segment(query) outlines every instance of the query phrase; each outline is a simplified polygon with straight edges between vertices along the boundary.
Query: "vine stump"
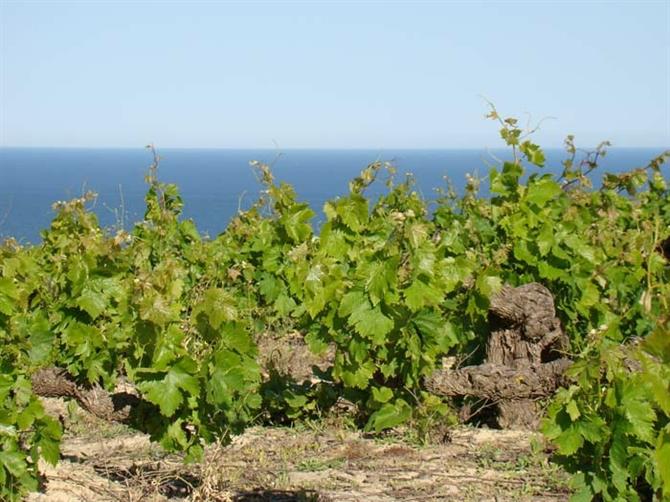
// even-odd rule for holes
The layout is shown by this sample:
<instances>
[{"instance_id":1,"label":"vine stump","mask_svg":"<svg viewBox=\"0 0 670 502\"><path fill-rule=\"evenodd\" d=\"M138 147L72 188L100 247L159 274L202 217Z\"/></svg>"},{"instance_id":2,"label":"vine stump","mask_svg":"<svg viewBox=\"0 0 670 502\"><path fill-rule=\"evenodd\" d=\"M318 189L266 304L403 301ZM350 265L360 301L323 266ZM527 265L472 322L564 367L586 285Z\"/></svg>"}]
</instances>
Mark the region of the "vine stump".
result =
<instances>
[{"instance_id":1,"label":"vine stump","mask_svg":"<svg viewBox=\"0 0 670 502\"><path fill-rule=\"evenodd\" d=\"M506 286L492 298L489 310L489 321L492 331L486 347L486 362L480 365L464 367L456 370L447 368L436 372L425 381L426 387L435 394L453 397L460 396L472 396L489 400L496 405L498 426L505 429L536 429L542 414L536 399L550 395L562 384L564 371L572 364L569 359L561 357L562 351L568 347L568 341L556 316L553 297L547 288L537 283L531 283L515 288Z\"/></svg>"}]
</instances>

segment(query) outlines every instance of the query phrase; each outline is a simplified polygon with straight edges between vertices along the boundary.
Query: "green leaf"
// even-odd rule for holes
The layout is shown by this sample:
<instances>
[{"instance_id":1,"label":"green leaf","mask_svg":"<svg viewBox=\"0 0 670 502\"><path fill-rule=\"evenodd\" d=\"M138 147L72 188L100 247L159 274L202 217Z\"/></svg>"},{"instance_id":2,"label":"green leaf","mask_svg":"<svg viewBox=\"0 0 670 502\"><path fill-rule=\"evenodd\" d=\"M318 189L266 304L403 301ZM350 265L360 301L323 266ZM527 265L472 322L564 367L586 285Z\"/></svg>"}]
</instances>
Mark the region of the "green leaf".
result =
<instances>
[{"instance_id":1,"label":"green leaf","mask_svg":"<svg viewBox=\"0 0 670 502\"><path fill-rule=\"evenodd\" d=\"M538 270L541 277L551 280L555 280L565 276L567 274L561 269L555 267L544 261L540 261L538 265Z\"/></svg>"},{"instance_id":2,"label":"green leaf","mask_svg":"<svg viewBox=\"0 0 670 502\"><path fill-rule=\"evenodd\" d=\"M632 426L637 436L646 441L651 442L654 437L654 433L653 424L656 418L656 414L650 402L643 393L640 392L640 386L633 383L628 383L624 388L621 404L625 415Z\"/></svg>"},{"instance_id":3,"label":"green leaf","mask_svg":"<svg viewBox=\"0 0 670 502\"><path fill-rule=\"evenodd\" d=\"M550 200L562 193L561 187L550 177L543 177L533 182L529 183L525 198L529 202L542 207Z\"/></svg>"},{"instance_id":4,"label":"green leaf","mask_svg":"<svg viewBox=\"0 0 670 502\"><path fill-rule=\"evenodd\" d=\"M196 463L202 461L204 454L204 449L201 444L194 443L196 444L190 444L188 448L185 452L184 463L189 464Z\"/></svg>"},{"instance_id":5,"label":"green leaf","mask_svg":"<svg viewBox=\"0 0 670 502\"><path fill-rule=\"evenodd\" d=\"M206 315L214 329L219 329L222 324L227 321L233 321L237 319L238 314L235 302L235 298L228 292L220 288L210 288L204 293L202 302L194 309L193 315L196 317L202 312Z\"/></svg>"},{"instance_id":6,"label":"green leaf","mask_svg":"<svg viewBox=\"0 0 670 502\"><path fill-rule=\"evenodd\" d=\"M274 307L279 315L283 317L287 317L296 309L297 305L294 299L287 295L282 293L277 298L274 303Z\"/></svg>"},{"instance_id":7,"label":"green leaf","mask_svg":"<svg viewBox=\"0 0 670 502\"><path fill-rule=\"evenodd\" d=\"M611 475L611 484L615 486L617 490L625 493L627 487L629 475L628 470L628 457L627 450L629 443L627 436L622 432L615 430L612 438L612 442L609 451L609 464Z\"/></svg>"},{"instance_id":8,"label":"green leaf","mask_svg":"<svg viewBox=\"0 0 670 502\"><path fill-rule=\"evenodd\" d=\"M568 234L564 240L565 244L576 252L590 263L595 265L596 261L595 250L584 242L578 235L574 234Z\"/></svg>"},{"instance_id":9,"label":"green leaf","mask_svg":"<svg viewBox=\"0 0 670 502\"><path fill-rule=\"evenodd\" d=\"M574 475L570 481L570 485L574 492L570 497L570 502L592 502L594 498L594 491L592 485L587 483L583 472L579 471Z\"/></svg>"},{"instance_id":10,"label":"green leaf","mask_svg":"<svg viewBox=\"0 0 670 502\"><path fill-rule=\"evenodd\" d=\"M220 350L215 353L213 361L209 363L211 375L207 383L209 395L209 401L215 404L230 406L240 393L255 391L260 378L260 369L256 361L250 357L245 357L230 350Z\"/></svg>"},{"instance_id":11,"label":"green leaf","mask_svg":"<svg viewBox=\"0 0 670 502\"><path fill-rule=\"evenodd\" d=\"M94 347L98 347L102 345L103 340L98 329L94 326L82 323L78 321L72 321L63 332L63 338L67 345L75 349L75 353L79 355L88 355Z\"/></svg>"},{"instance_id":12,"label":"green leaf","mask_svg":"<svg viewBox=\"0 0 670 502\"><path fill-rule=\"evenodd\" d=\"M543 167L545 163L546 159L543 151L538 145L534 144L529 141L525 141L519 146L520 150L526 157L529 162L539 167Z\"/></svg>"},{"instance_id":13,"label":"green leaf","mask_svg":"<svg viewBox=\"0 0 670 502\"><path fill-rule=\"evenodd\" d=\"M332 230L331 223L326 223L323 227L319 239L320 251L326 254L326 255L338 258L344 257L349 248L349 246L346 240L345 235L341 230Z\"/></svg>"},{"instance_id":14,"label":"green leaf","mask_svg":"<svg viewBox=\"0 0 670 502\"><path fill-rule=\"evenodd\" d=\"M404 291L405 300L409 308L415 312L426 306L432 306L440 304L444 297L444 292L432 285L427 283L420 279L415 279Z\"/></svg>"},{"instance_id":15,"label":"green leaf","mask_svg":"<svg viewBox=\"0 0 670 502\"><path fill-rule=\"evenodd\" d=\"M57 421L49 417L45 417L42 419L43 425L39 430L39 439L36 444L40 447L40 452L45 461L55 466L60 461L60 443L62 432L60 425Z\"/></svg>"},{"instance_id":16,"label":"green leaf","mask_svg":"<svg viewBox=\"0 0 670 502\"><path fill-rule=\"evenodd\" d=\"M157 325L162 327L171 321L177 318L180 309L175 305L165 296L156 291L148 291L141 300L139 306L139 311L141 319L152 322Z\"/></svg>"},{"instance_id":17,"label":"green leaf","mask_svg":"<svg viewBox=\"0 0 670 502\"><path fill-rule=\"evenodd\" d=\"M289 237L295 242L303 242L311 235L312 229L309 222L316 214L308 207L304 207L290 212L282 216L281 221Z\"/></svg>"},{"instance_id":18,"label":"green leaf","mask_svg":"<svg viewBox=\"0 0 670 502\"><path fill-rule=\"evenodd\" d=\"M338 375L342 382L348 387L353 388L366 389L368 386L370 381L376 370L376 365L371 361L367 361L353 368L339 369L337 363L333 374L337 377Z\"/></svg>"},{"instance_id":19,"label":"green leaf","mask_svg":"<svg viewBox=\"0 0 670 502\"><path fill-rule=\"evenodd\" d=\"M426 224L415 222L410 225L406 230L408 239L411 247L416 250L428 237L428 228Z\"/></svg>"},{"instance_id":20,"label":"green leaf","mask_svg":"<svg viewBox=\"0 0 670 502\"><path fill-rule=\"evenodd\" d=\"M532 265L537 263L537 258L532 254L528 248L527 242L523 240L517 240L514 245L513 252L514 250L514 256L519 260Z\"/></svg>"},{"instance_id":21,"label":"green leaf","mask_svg":"<svg viewBox=\"0 0 670 502\"><path fill-rule=\"evenodd\" d=\"M390 388L382 386L383 387L372 387L372 396L375 401L381 404L390 401L393 396L393 392Z\"/></svg>"},{"instance_id":22,"label":"green leaf","mask_svg":"<svg viewBox=\"0 0 670 502\"><path fill-rule=\"evenodd\" d=\"M178 387L174 385L170 385L167 381L162 381L158 382L144 382L140 384L140 388L145 394L147 400L159 406L162 416L171 417L183 402L183 397Z\"/></svg>"},{"instance_id":23,"label":"green leaf","mask_svg":"<svg viewBox=\"0 0 670 502\"><path fill-rule=\"evenodd\" d=\"M295 408L295 409L304 407L307 404L308 400L307 396L299 394L296 394L292 392L289 392L285 394L284 398L287 403L290 407Z\"/></svg>"},{"instance_id":24,"label":"green leaf","mask_svg":"<svg viewBox=\"0 0 670 502\"><path fill-rule=\"evenodd\" d=\"M361 230L367 221L368 217L368 200L360 194L352 194L350 197L343 199L337 203L337 213L340 217L343 223L352 230L356 232Z\"/></svg>"},{"instance_id":25,"label":"green leaf","mask_svg":"<svg viewBox=\"0 0 670 502\"><path fill-rule=\"evenodd\" d=\"M139 388L144 392L147 399L151 402L159 406L162 414L166 417L171 417L184 401L182 393L184 391L192 395L198 395L200 388L198 379L187 371L191 365L187 361L183 360L170 369L162 380L154 381L147 381L140 383Z\"/></svg>"},{"instance_id":26,"label":"green leaf","mask_svg":"<svg viewBox=\"0 0 670 502\"><path fill-rule=\"evenodd\" d=\"M186 448L188 445L188 440L185 432L183 426L183 420L177 420L168 426L167 431L167 436L177 445L182 449Z\"/></svg>"},{"instance_id":27,"label":"green leaf","mask_svg":"<svg viewBox=\"0 0 670 502\"><path fill-rule=\"evenodd\" d=\"M323 336L320 332L316 331L311 331L306 334L304 339L308 346L310 351L316 355L320 355L324 353L329 348L328 339Z\"/></svg>"},{"instance_id":28,"label":"green leaf","mask_svg":"<svg viewBox=\"0 0 670 502\"><path fill-rule=\"evenodd\" d=\"M216 361L216 365L211 371L211 377L207 383L207 387L210 394L208 401L213 404L222 405L230 405L236 393L244 389L245 376L240 367L242 360L239 355L229 352L222 352L217 353Z\"/></svg>"},{"instance_id":29,"label":"green leaf","mask_svg":"<svg viewBox=\"0 0 670 502\"><path fill-rule=\"evenodd\" d=\"M578 304L579 308L585 309L592 306L597 304L600 299L600 294L597 286L590 282L582 282L580 286L581 286L582 293L581 298Z\"/></svg>"},{"instance_id":30,"label":"green leaf","mask_svg":"<svg viewBox=\"0 0 670 502\"><path fill-rule=\"evenodd\" d=\"M393 320L384 315L378 306L372 309L360 309L354 312L349 318L349 322L354 324L356 331L361 335L371 340L376 345L382 345L385 341L385 336L392 331L394 324Z\"/></svg>"},{"instance_id":31,"label":"green leaf","mask_svg":"<svg viewBox=\"0 0 670 502\"><path fill-rule=\"evenodd\" d=\"M89 314L89 315L93 320L97 319L102 312L106 309L108 301L105 294L86 288L76 301L77 306Z\"/></svg>"},{"instance_id":32,"label":"green leaf","mask_svg":"<svg viewBox=\"0 0 670 502\"><path fill-rule=\"evenodd\" d=\"M670 378L665 375L661 375L648 371L646 374L646 378L649 383L656 402L666 415L670 416Z\"/></svg>"},{"instance_id":33,"label":"green leaf","mask_svg":"<svg viewBox=\"0 0 670 502\"><path fill-rule=\"evenodd\" d=\"M569 456L574 454L582 447L584 440L582 436L574 426L570 426L569 428L562 432L559 436L554 439L554 441L559 448L559 451L561 455Z\"/></svg>"},{"instance_id":34,"label":"green leaf","mask_svg":"<svg viewBox=\"0 0 670 502\"><path fill-rule=\"evenodd\" d=\"M369 303L364 292L357 290L352 290L343 295L343 296L338 309L338 314L342 317L348 317L355 311L361 308L369 308Z\"/></svg>"},{"instance_id":35,"label":"green leaf","mask_svg":"<svg viewBox=\"0 0 670 502\"><path fill-rule=\"evenodd\" d=\"M455 332L452 324L444 319L438 312L425 310L419 312L412 318L412 322L423 336L425 345L427 346L434 344L441 352L446 353L450 348L458 343L458 339Z\"/></svg>"},{"instance_id":36,"label":"green leaf","mask_svg":"<svg viewBox=\"0 0 670 502\"><path fill-rule=\"evenodd\" d=\"M305 280L305 287L312 291L322 289L322 281L325 276L325 273L320 263L310 267Z\"/></svg>"},{"instance_id":37,"label":"green leaf","mask_svg":"<svg viewBox=\"0 0 670 502\"><path fill-rule=\"evenodd\" d=\"M584 439L592 443L596 443L606 438L608 434L608 424L600 416L596 415L588 417L588 420L584 418L574 425L576 429L584 438Z\"/></svg>"},{"instance_id":38,"label":"green leaf","mask_svg":"<svg viewBox=\"0 0 670 502\"><path fill-rule=\"evenodd\" d=\"M195 224L192 219L188 219L180 222L180 229L183 235L188 239L192 241L200 241L200 235Z\"/></svg>"},{"instance_id":39,"label":"green leaf","mask_svg":"<svg viewBox=\"0 0 670 502\"><path fill-rule=\"evenodd\" d=\"M448 258L444 260L446 270L444 271L445 287L445 293L452 291L461 283L467 279L471 274L473 269L473 265L470 261L463 257L460 257L456 259L452 258Z\"/></svg>"},{"instance_id":40,"label":"green leaf","mask_svg":"<svg viewBox=\"0 0 670 502\"><path fill-rule=\"evenodd\" d=\"M661 431L657 440L656 447L654 453L654 462L656 463L658 474L662 481L663 492L665 496L670 495L670 433L666 425L666 429Z\"/></svg>"},{"instance_id":41,"label":"green leaf","mask_svg":"<svg viewBox=\"0 0 670 502\"><path fill-rule=\"evenodd\" d=\"M0 278L0 312L8 316L12 314L15 308L19 295L18 289L11 278Z\"/></svg>"},{"instance_id":42,"label":"green leaf","mask_svg":"<svg viewBox=\"0 0 670 502\"><path fill-rule=\"evenodd\" d=\"M361 270L361 274L367 278L365 286L373 305L377 304L389 294L394 289L396 281L398 262L398 258L395 257L384 261L376 261Z\"/></svg>"},{"instance_id":43,"label":"green leaf","mask_svg":"<svg viewBox=\"0 0 670 502\"><path fill-rule=\"evenodd\" d=\"M47 318L40 310L35 315L33 321L30 326L30 342L31 346L29 354L32 363L38 365L47 361L50 355L55 337Z\"/></svg>"},{"instance_id":44,"label":"green leaf","mask_svg":"<svg viewBox=\"0 0 670 502\"><path fill-rule=\"evenodd\" d=\"M545 224L542 228L536 239L536 243L541 256L546 256L555 244L555 234L554 229L551 225Z\"/></svg>"},{"instance_id":45,"label":"green leaf","mask_svg":"<svg viewBox=\"0 0 670 502\"><path fill-rule=\"evenodd\" d=\"M44 411L40 401L38 399L33 398L30 402L16 417L16 424L20 430L28 430L36 420L44 416Z\"/></svg>"},{"instance_id":46,"label":"green leaf","mask_svg":"<svg viewBox=\"0 0 670 502\"><path fill-rule=\"evenodd\" d=\"M275 275L269 274L263 274L263 276L258 282L259 291L263 294L267 302L274 302L285 289L283 284Z\"/></svg>"},{"instance_id":47,"label":"green leaf","mask_svg":"<svg viewBox=\"0 0 670 502\"><path fill-rule=\"evenodd\" d=\"M491 298L495 294L502 289L502 281L500 277L492 275L480 275L477 279L476 283L476 287L479 292L487 298Z\"/></svg>"},{"instance_id":48,"label":"green leaf","mask_svg":"<svg viewBox=\"0 0 670 502\"><path fill-rule=\"evenodd\" d=\"M570 417L573 422L577 420L581 415L581 414L577 406L577 404L574 400L570 400L567 405L566 407L566 411Z\"/></svg>"},{"instance_id":49,"label":"green leaf","mask_svg":"<svg viewBox=\"0 0 670 502\"><path fill-rule=\"evenodd\" d=\"M226 345L241 354L246 354L255 351L255 345L251 336L247 331L242 323L232 323L226 325L222 331L221 338Z\"/></svg>"},{"instance_id":50,"label":"green leaf","mask_svg":"<svg viewBox=\"0 0 670 502\"><path fill-rule=\"evenodd\" d=\"M404 400L399 400L393 403L388 403L371 415L366 426L368 430L373 429L377 432L394 427L406 421L411 415L411 408Z\"/></svg>"},{"instance_id":51,"label":"green leaf","mask_svg":"<svg viewBox=\"0 0 670 502\"><path fill-rule=\"evenodd\" d=\"M175 324L170 324L159 339L153 352L153 356L152 361L153 369L162 371L166 370L179 358L185 354L182 342L186 334Z\"/></svg>"},{"instance_id":52,"label":"green leaf","mask_svg":"<svg viewBox=\"0 0 670 502\"><path fill-rule=\"evenodd\" d=\"M19 451L0 451L0 465L7 469L12 475L18 478L25 474L27 469L25 457Z\"/></svg>"}]
</instances>

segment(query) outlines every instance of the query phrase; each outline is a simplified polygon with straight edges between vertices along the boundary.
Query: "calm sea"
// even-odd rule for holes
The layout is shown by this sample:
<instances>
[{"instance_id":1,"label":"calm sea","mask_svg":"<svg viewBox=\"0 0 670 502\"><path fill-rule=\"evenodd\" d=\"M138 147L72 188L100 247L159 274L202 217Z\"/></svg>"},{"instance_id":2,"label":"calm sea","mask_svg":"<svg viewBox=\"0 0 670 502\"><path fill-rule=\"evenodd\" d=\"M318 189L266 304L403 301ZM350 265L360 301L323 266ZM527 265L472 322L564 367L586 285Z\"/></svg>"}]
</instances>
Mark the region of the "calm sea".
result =
<instances>
[{"instance_id":1,"label":"calm sea","mask_svg":"<svg viewBox=\"0 0 670 502\"><path fill-rule=\"evenodd\" d=\"M201 232L213 236L224 230L231 217L240 209L248 208L258 197L260 187L248 163L255 160L271 163L277 179L293 184L300 199L308 202L318 213L315 223L323 220L321 209L325 201L347 192L348 181L369 163L378 160L394 161L400 175L410 171L414 174L418 188L426 198L434 197L436 187L446 188L445 176L449 178L457 190L463 189L466 173L485 175L491 165L508 156L506 152L481 150L287 150L279 154L271 150L164 149L161 153L159 176L163 181L178 183L185 203L184 216L193 219ZM144 176L152 159L150 153L143 149L99 149L3 148L0 152L0 238L12 236L25 243L39 242L41 230L47 228L53 215L52 202L80 196L87 189L99 193L94 209L104 226L123 225L129 229L134 221L141 220L144 210ZM612 148L603 160L601 171L617 172L645 165L663 149L620 149ZM547 150L548 170L557 171L565 154L562 150Z\"/></svg>"}]
</instances>

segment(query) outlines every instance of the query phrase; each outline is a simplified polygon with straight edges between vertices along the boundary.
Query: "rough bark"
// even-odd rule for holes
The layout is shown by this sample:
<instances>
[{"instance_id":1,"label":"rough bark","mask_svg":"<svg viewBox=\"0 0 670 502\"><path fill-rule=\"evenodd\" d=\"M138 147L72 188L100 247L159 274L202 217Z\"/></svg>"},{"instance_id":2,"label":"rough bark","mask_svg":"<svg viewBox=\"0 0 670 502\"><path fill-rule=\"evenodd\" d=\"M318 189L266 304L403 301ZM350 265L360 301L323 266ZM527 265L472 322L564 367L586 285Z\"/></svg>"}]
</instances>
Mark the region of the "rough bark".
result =
<instances>
[{"instance_id":1,"label":"rough bark","mask_svg":"<svg viewBox=\"0 0 670 502\"><path fill-rule=\"evenodd\" d=\"M556 388L556 383L561 381L565 370L573 363L568 358L562 358L551 362L522 368L515 368L488 363L476 366L463 367L457 370L447 370L436 373L425 381L427 388L433 393L449 397L473 395L495 401L525 398L531 399L550 395Z\"/></svg>"},{"instance_id":2,"label":"rough bark","mask_svg":"<svg viewBox=\"0 0 670 502\"><path fill-rule=\"evenodd\" d=\"M555 314L553 296L543 285L532 283L515 288L506 286L491 300L489 320L492 331L487 344L485 364L457 369L444 369L436 372L425 381L426 387L434 393L451 397L460 396L473 396L495 402L498 425L503 428L533 429L537 427L541 414L536 399L551 395L563 382L563 374L572 362L561 355L568 341Z\"/></svg>"},{"instance_id":3,"label":"rough bark","mask_svg":"<svg viewBox=\"0 0 670 502\"><path fill-rule=\"evenodd\" d=\"M104 420L130 424L137 409L142 401L138 396L130 392L124 392L110 393L99 386L85 387L76 384L67 372L59 368L52 367L39 370L32 377L32 383L33 391L40 397L66 397L75 399L81 407L95 416Z\"/></svg>"}]
</instances>

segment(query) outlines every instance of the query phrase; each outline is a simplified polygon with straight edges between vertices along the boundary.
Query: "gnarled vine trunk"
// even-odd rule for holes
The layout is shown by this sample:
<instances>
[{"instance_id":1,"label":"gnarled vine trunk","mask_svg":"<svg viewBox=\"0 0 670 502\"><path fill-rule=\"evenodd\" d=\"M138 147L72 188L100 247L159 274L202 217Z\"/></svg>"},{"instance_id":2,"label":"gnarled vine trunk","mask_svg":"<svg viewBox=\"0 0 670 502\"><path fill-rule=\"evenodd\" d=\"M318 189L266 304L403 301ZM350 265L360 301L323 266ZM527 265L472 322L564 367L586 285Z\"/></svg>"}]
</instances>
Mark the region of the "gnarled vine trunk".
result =
<instances>
[{"instance_id":1,"label":"gnarled vine trunk","mask_svg":"<svg viewBox=\"0 0 670 502\"><path fill-rule=\"evenodd\" d=\"M81 407L98 418L108 421L132 424L134 415L143 401L133 392L124 392L110 393L98 386L85 387L77 384L65 370L54 367L39 369L32 377L32 388L36 395L43 397L62 397L75 399Z\"/></svg>"},{"instance_id":2,"label":"gnarled vine trunk","mask_svg":"<svg viewBox=\"0 0 670 502\"><path fill-rule=\"evenodd\" d=\"M487 344L485 364L465 367L456 370L444 369L436 372L425 381L427 389L436 394L448 396L474 396L492 401L496 404L498 425L503 428L536 429L541 413L536 399L550 395L563 383L563 374L572 362L568 359L561 357L561 351L567 348L568 341L555 314L553 295L544 287L536 282L514 288L506 286L492 299L489 311L489 320L492 331Z\"/></svg>"}]
</instances>

